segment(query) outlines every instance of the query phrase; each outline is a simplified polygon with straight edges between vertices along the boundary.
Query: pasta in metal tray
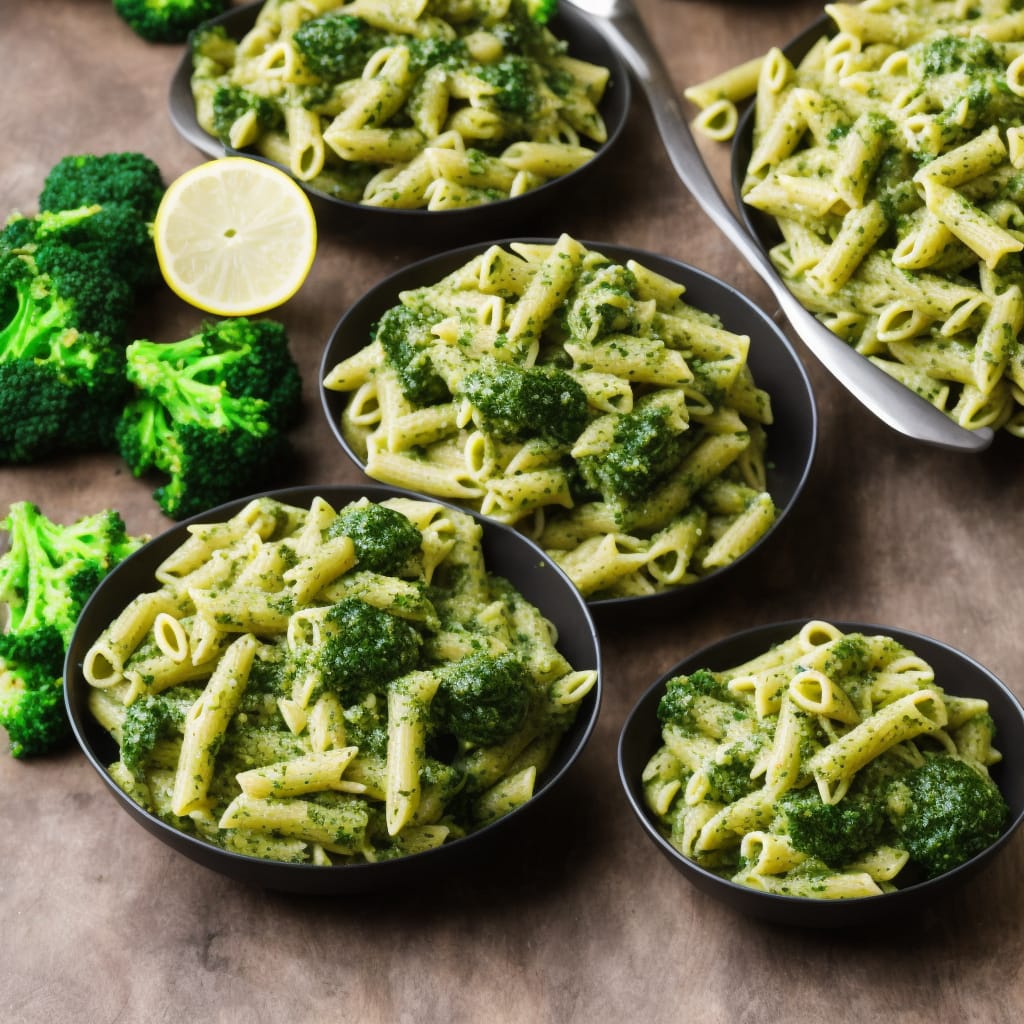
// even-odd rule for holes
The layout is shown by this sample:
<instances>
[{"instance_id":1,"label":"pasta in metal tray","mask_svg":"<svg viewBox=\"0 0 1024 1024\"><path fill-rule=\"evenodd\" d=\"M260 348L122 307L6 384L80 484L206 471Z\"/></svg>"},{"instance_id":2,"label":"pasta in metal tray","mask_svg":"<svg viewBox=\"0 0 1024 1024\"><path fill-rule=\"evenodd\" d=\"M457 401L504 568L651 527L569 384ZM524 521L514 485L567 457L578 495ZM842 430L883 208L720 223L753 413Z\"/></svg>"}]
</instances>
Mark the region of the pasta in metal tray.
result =
<instances>
[{"instance_id":1,"label":"pasta in metal tray","mask_svg":"<svg viewBox=\"0 0 1024 1024\"><path fill-rule=\"evenodd\" d=\"M988 426L1024 437L1024 351L1019 340L1024 321L1024 216L1024 152L1020 125L1024 115L1024 21L1016 4L997 0L979 5L958 0L866 0L861 4L833 3L824 8L838 30L819 39L794 63L780 49L686 91L701 110L697 125L718 139L730 136L736 127L735 103L754 95L752 151L742 188L743 202L775 220L782 239L769 251L774 264L798 299L850 345L968 429Z\"/></svg>"}]
</instances>

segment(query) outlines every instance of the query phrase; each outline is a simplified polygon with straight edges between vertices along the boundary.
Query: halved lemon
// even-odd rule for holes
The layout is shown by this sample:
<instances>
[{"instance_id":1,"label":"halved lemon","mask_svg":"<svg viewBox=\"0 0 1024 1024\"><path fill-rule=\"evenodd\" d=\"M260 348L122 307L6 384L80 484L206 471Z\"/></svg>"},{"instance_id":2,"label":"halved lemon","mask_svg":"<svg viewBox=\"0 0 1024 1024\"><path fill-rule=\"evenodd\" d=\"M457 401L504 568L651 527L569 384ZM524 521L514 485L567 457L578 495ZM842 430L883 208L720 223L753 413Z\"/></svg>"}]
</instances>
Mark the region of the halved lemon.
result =
<instances>
[{"instance_id":1,"label":"halved lemon","mask_svg":"<svg viewBox=\"0 0 1024 1024\"><path fill-rule=\"evenodd\" d=\"M308 198L299 185L282 170L256 160L240 157L225 157L209 161L188 170L169 185L158 208L153 225L154 245L162 274L169 287L184 300L199 309L220 316L250 316L280 306L298 291L311 269L317 246L316 218Z\"/></svg>"}]
</instances>

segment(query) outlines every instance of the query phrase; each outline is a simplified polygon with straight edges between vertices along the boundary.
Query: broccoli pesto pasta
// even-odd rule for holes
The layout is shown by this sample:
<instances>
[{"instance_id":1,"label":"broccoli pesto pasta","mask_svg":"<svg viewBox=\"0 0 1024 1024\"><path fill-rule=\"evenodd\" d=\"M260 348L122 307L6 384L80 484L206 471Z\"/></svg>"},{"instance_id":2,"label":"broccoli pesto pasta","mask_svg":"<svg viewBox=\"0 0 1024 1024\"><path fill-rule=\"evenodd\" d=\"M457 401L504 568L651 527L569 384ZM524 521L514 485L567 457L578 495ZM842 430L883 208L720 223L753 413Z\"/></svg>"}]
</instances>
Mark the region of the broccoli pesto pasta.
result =
<instances>
[{"instance_id":1,"label":"broccoli pesto pasta","mask_svg":"<svg viewBox=\"0 0 1024 1024\"><path fill-rule=\"evenodd\" d=\"M820 899L842 899L871 896L944 873L983 851L1000 836L1008 820L1008 806L988 771L1000 758L987 701L948 693L928 663L891 636L844 632L827 622L809 621L795 634L747 662L722 670L703 669L668 680L658 706L662 744L644 766L643 798L664 837L683 856L733 882L769 893Z\"/></svg>"},{"instance_id":2,"label":"broccoli pesto pasta","mask_svg":"<svg viewBox=\"0 0 1024 1024\"><path fill-rule=\"evenodd\" d=\"M575 669L557 647L554 626L507 581L487 571L479 525L470 515L433 502L395 496L378 502L363 498L336 509L320 496L303 508L268 497L255 498L225 521L191 525L188 539L158 564L153 590L130 601L87 649L82 664L91 715L117 742L120 757L107 770L128 797L169 825L225 850L268 860L322 865L372 862L424 851L471 832L526 803L598 676L593 669Z\"/></svg>"},{"instance_id":3,"label":"broccoli pesto pasta","mask_svg":"<svg viewBox=\"0 0 1024 1024\"><path fill-rule=\"evenodd\" d=\"M869 0L825 5L838 31L820 38L795 63L777 48L743 70L687 91L703 109L699 122L719 138L730 134L736 120L721 108L754 93L752 151L742 188L743 202L774 219L782 239L769 251L774 265L801 303L858 351L968 429L993 427L1024 437L1024 353L1019 340L1024 321L1024 216L1024 151L1020 126L1024 116L1024 20L1011 0L975 5L953 0Z\"/></svg>"},{"instance_id":4,"label":"broccoli pesto pasta","mask_svg":"<svg viewBox=\"0 0 1024 1024\"><path fill-rule=\"evenodd\" d=\"M191 88L199 127L233 149L251 150L283 166L301 182L338 199L386 208L442 210L460 208L518 195L586 164L609 136L599 106L609 84L610 70L572 55L547 26L532 18L525 0L265 0L249 30L237 41L218 25L193 36Z\"/></svg>"},{"instance_id":5,"label":"broccoli pesto pasta","mask_svg":"<svg viewBox=\"0 0 1024 1024\"><path fill-rule=\"evenodd\" d=\"M758 541L776 520L776 507L766 488L765 452L772 415L770 396L755 383L747 361L750 338L726 330L717 316L687 304L683 286L629 258L620 264L565 234L553 242L517 242L486 247L436 282L402 291L373 327L367 345L329 369L323 386L350 395L340 415L340 432L373 479L462 503L530 535L587 596L598 599L647 595L692 582L732 562Z\"/></svg>"}]
</instances>

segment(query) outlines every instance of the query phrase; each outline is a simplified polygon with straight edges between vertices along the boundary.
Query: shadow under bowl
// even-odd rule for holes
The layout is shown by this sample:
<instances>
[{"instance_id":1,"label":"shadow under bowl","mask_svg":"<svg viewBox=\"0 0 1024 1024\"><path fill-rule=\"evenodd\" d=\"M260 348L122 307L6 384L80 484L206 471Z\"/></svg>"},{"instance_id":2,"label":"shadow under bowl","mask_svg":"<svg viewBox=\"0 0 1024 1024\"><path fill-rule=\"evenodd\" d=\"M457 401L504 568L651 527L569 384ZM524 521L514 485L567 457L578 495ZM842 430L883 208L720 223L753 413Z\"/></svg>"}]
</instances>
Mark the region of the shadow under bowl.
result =
<instances>
[{"instance_id":1,"label":"shadow under bowl","mask_svg":"<svg viewBox=\"0 0 1024 1024\"><path fill-rule=\"evenodd\" d=\"M391 209L342 200L306 182L299 182L309 198L321 226L342 233L369 232L374 240L416 241L455 244L506 230L521 230L557 201L568 202L614 147L622 132L630 110L631 82L625 63L585 15L568 5L562 5L548 25L554 35L568 45L568 55L610 69L610 81L598 108L606 126L607 140L595 149L594 157L578 169L517 196L470 207L440 211ZM179 134L207 157L216 158L228 155L243 156L269 163L275 163L251 150L228 147L202 129L198 123L190 83L192 68L191 52L187 48L171 79L168 103L170 118ZM240 39L253 26L264 0L256 0L211 19L207 24L223 26L231 38Z\"/></svg>"},{"instance_id":2,"label":"shadow under bowl","mask_svg":"<svg viewBox=\"0 0 1024 1024\"><path fill-rule=\"evenodd\" d=\"M996 676L965 654L937 640L905 630L854 622L833 622L842 631L892 636L928 662L935 671L936 680L955 696L986 699L996 726L996 744L1004 759L991 768L991 776L1000 789L1010 809L1009 822L998 840L966 863L935 878L878 896L840 900L825 900L763 893L719 876L683 856L663 836L645 802L641 777L645 766L662 742L657 709L668 679L704 668L720 670L744 663L797 633L807 620L796 620L758 626L722 639L689 655L659 678L638 701L622 726L618 748L618 767L621 784L640 825L661 853L697 888L742 913L777 924L823 928L854 927L886 920L895 922L929 907L936 908L949 892L977 874L1004 848L1024 818L1024 712L1019 701Z\"/></svg>"},{"instance_id":3,"label":"shadow under bowl","mask_svg":"<svg viewBox=\"0 0 1024 1024\"><path fill-rule=\"evenodd\" d=\"M768 428L767 488L778 510L775 522L760 540L732 563L692 583L640 597L592 600L588 603L597 618L620 621L624 615L670 612L707 598L709 591L756 564L756 556L772 541L799 498L810 472L817 444L818 420L812 389L804 367L781 329L737 289L694 267L654 253L611 243L583 241L584 246L620 263L630 259L685 286L684 300L698 309L719 315L725 329L751 338L748 361L756 384L770 394L774 420ZM321 402L332 432L349 458L365 471L365 462L344 437L340 423L349 395L323 387L327 373L338 363L370 343L372 326L387 309L398 303L400 291L431 285L492 245L507 246L513 238L465 246L416 262L379 282L348 310L335 327L324 350L320 374ZM555 239L533 238L519 240L552 244Z\"/></svg>"},{"instance_id":4,"label":"shadow under bowl","mask_svg":"<svg viewBox=\"0 0 1024 1024\"><path fill-rule=\"evenodd\" d=\"M500 843L503 849L524 841L523 826L528 826L534 810L558 787L581 754L595 726L601 701L600 652L596 631L586 605L570 582L530 541L510 529L480 517L483 551L488 572L511 581L527 601L539 608L558 630L558 649L576 669L597 669L598 683L582 701L574 723L564 735L553 759L538 779L533 797L514 811L475 832L433 849L404 857L372 863L320 866L263 860L230 852L180 831L135 803L112 779L106 768L120 756L115 742L91 715L88 705L90 686L81 672L84 657L101 632L135 595L159 588L154 576L155 568L187 538L190 524L224 521L252 499L248 496L181 522L146 544L105 577L83 610L69 646L65 668L65 700L73 732L82 751L121 807L152 835L191 860L234 879L265 889L311 894L368 893L440 879L455 870L479 863ZM265 492L268 497L306 508L317 495L338 509L365 496L375 502L394 496L419 497L401 489L372 485L312 485Z\"/></svg>"}]
</instances>

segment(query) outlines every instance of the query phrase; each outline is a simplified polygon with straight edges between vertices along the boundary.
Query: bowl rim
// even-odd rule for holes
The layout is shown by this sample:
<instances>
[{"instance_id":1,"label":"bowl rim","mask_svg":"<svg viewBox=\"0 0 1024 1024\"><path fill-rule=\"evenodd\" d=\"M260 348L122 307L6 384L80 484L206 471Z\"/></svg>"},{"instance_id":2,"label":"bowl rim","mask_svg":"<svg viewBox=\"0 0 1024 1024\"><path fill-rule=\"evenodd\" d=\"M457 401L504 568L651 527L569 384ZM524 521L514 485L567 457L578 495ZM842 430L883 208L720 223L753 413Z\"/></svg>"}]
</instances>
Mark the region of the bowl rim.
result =
<instances>
[{"instance_id":1,"label":"bowl rim","mask_svg":"<svg viewBox=\"0 0 1024 1024\"><path fill-rule=\"evenodd\" d=\"M693 589L727 578L756 555L780 528L800 499L814 465L819 442L819 417L814 392L806 368L786 334L761 308L736 287L706 271L680 260L629 244L580 238L579 242L588 248L607 253L613 258L631 258L643 263L647 261L670 266L690 288L697 281L701 287L721 292L726 301L722 309L710 310L728 318L730 302L756 320L789 360L789 368L803 404L809 428L804 455L789 498L778 510L775 521L758 541L733 561L692 583L641 596L587 600L587 604L595 613L603 615L627 609L631 611L670 604L693 594ZM334 410L345 401L334 396L338 394L325 388L324 382L334 363L331 353L348 320L357 315L364 307L390 295L397 302L401 279L419 276L434 265L454 265L494 245L507 246L510 242L553 243L554 237L525 235L472 242L438 252L410 263L388 274L362 294L342 315L331 330L321 356L318 385L321 406L331 432L350 460L365 473L365 466L342 435Z\"/></svg>"},{"instance_id":2,"label":"bowl rim","mask_svg":"<svg viewBox=\"0 0 1024 1024\"><path fill-rule=\"evenodd\" d=\"M799 631L813 616L764 623L722 636L692 652L665 671L641 693L630 709L620 729L616 750L618 777L628 803L647 837L691 882L724 900L755 904L762 908L757 914L774 920L807 925L856 924L870 919L874 911L908 910L931 887L970 875L1007 843L1024 820L1024 801L993 843L965 862L936 877L914 883L890 893L842 900L829 900L762 892L720 876L684 856L661 834L644 803L638 780L629 770L626 747L633 733L642 727L656 695L663 690L668 680L681 673L685 665L692 670L705 662L716 663L732 645L760 643L759 651ZM999 677L967 653L935 637L904 628L865 621L831 618L827 622L846 632L870 632L891 636L901 641L942 651L945 655L965 664L1005 699L1024 729L1024 704Z\"/></svg>"},{"instance_id":3,"label":"bowl rim","mask_svg":"<svg viewBox=\"0 0 1024 1024\"><path fill-rule=\"evenodd\" d=\"M625 62L584 13L565 3L557 8L549 23L558 38L565 39L566 34L587 36L587 46L596 45L602 49L602 63L611 73L608 87L598 107L602 114L611 113L616 116L605 118L607 139L594 147L594 156L578 168L519 195L472 206L444 210L406 209L373 206L336 197L306 182L295 179L320 210L347 214L353 221L370 219L375 223L389 222L394 228L405 230L429 225L432 229L459 228L484 217L497 219L547 200L551 191L590 169L617 145L629 118L632 95L632 80ZM191 49L187 46L172 75L167 98L168 113L173 126L185 141L211 159L227 156L238 156L282 167L279 163L251 150L234 148L209 135L198 124L189 86L192 62ZM208 26L224 25L231 35L232 26L247 30L266 0L249 0L203 23Z\"/></svg>"},{"instance_id":4,"label":"bowl rim","mask_svg":"<svg viewBox=\"0 0 1024 1024\"><path fill-rule=\"evenodd\" d=\"M580 758L595 731L603 698L603 664L598 630L586 605L565 573L530 539L493 520L440 499L427 498L415 492L371 481L348 484L307 484L266 490L235 499L173 524L123 560L106 575L85 604L68 648L64 668L64 703L76 744L121 806L153 833L193 860L219 871L218 862L246 865L256 878L279 880L267 883L272 888L308 890L300 876L345 879L346 888L358 888L358 880L377 879L406 872L411 864L424 869L454 857L469 844L502 829L554 789ZM80 632L89 621L90 607L103 602L112 584L132 572L138 563L154 559L193 523L214 522L259 497L271 497L293 503L332 493L346 503L364 496L376 501L395 496L429 501L472 516L485 530L518 544L558 579L587 629L578 640L592 650L597 680L569 731L576 733L573 748L564 752L556 767L549 766L538 778L539 785L529 800L501 817L472 832L437 847L381 861L323 865L277 861L228 850L180 830L134 802L114 781L90 740L86 728L98 726L88 720L85 704L89 685L82 675L78 656L87 650L87 640Z\"/></svg>"}]
</instances>

